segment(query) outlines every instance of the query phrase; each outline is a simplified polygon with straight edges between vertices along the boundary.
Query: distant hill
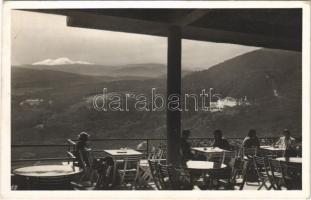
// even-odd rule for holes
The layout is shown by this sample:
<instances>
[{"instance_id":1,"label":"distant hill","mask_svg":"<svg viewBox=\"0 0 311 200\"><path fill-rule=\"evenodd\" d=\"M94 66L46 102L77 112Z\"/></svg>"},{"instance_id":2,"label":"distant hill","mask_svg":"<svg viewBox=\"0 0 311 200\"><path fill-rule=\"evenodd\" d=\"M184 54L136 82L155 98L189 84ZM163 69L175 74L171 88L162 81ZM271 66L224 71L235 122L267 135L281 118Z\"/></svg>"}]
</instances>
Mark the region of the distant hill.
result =
<instances>
[{"instance_id":1,"label":"distant hill","mask_svg":"<svg viewBox=\"0 0 311 200\"><path fill-rule=\"evenodd\" d=\"M12 88L27 87L47 87L62 86L66 85L67 87L71 85L79 85L95 83L106 82L125 80L140 80L149 79L149 77L137 76L120 76L116 77L108 76L98 76L82 75L80 74L67 72L44 69L34 69L12 66L12 77L11 75L12 83Z\"/></svg>"},{"instance_id":2,"label":"distant hill","mask_svg":"<svg viewBox=\"0 0 311 200\"><path fill-rule=\"evenodd\" d=\"M207 70L191 73L183 78L184 91L214 88L213 92L220 93L223 97L227 96L236 97L242 97L246 96L251 100L263 100L273 98L287 98L292 97L297 98L301 98L301 80L302 72L301 53L299 52L288 51L268 49L260 49L236 57L214 66Z\"/></svg>"},{"instance_id":3,"label":"distant hill","mask_svg":"<svg viewBox=\"0 0 311 200\"><path fill-rule=\"evenodd\" d=\"M74 61L64 58L60 58L53 60L49 59L37 62L33 64L29 65L25 65L15 66L15 67L27 69L42 70L58 71L71 73L90 76L97 76L114 77L120 79L120 77L128 77L159 78L165 76L167 70L166 65L155 63L145 63L139 64L119 65L114 66L106 65L99 65L88 63L84 61ZM188 70L183 70L183 75L189 74L192 71Z\"/></svg>"},{"instance_id":4,"label":"distant hill","mask_svg":"<svg viewBox=\"0 0 311 200\"><path fill-rule=\"evenodd\" d=\"M213 88L213 94L218 93L223 97L228 96L238 98L242 98L246 96L251 105L247 107L237 107L229 109L225 112L212 114L204 113L184 113L184 120L183 127L190 128L198 135L206 135L206 133L211 133L214 129L219 128L223 130L227 136L238 136L245 135L250 128L256 128L259 135L265 135L278 136L284 128L289 128L294 135L301 135L301 122L302 112L301 108L302 96L302 57L300 52L266 49L260 49L231 59L205 70L187 75L183 79L183 91L199 93L203 89Z\"/></svg>"}]
</instances>

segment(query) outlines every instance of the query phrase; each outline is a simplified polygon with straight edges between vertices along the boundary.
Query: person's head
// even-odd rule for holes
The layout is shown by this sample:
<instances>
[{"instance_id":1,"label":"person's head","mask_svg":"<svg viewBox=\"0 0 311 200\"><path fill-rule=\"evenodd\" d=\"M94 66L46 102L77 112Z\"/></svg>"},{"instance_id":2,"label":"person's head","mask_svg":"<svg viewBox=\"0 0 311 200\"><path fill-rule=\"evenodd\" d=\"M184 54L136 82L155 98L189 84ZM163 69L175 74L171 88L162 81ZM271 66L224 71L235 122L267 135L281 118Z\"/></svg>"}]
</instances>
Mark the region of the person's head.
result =
<instances>
[{"instance_id":1,"label":"person's head","mask_svg":"<svg viewBox=\"0 0 311 200\"><path fill-rule=\"evenodd\" d=\"M81 141L86 142L88 139L90 135L89 134L85 132L81 132L78 136L78 140Z\"/></svg>"},{"instance_id":2,"label":"person's head","mask_svg":"<svg viewBox=\"0 0 311 200\"><path fill-rule=\"evenodd\" d=\"M250 129L248 133L248 136L251 138L255 138L256 136L256 130L254 129Z\"/></svg>"},{"instance_id":3,"label":"person's head","mask_svg":"<svg viewBox=\"0 0 311 200\"><path fill-rule=\"evenodd\" d=\"M222 137L222 131L218 129L216 130L215 130L213 134L214 134L214 138L217 139L221 139Z\"/></svg>"},{"instance_id":4,"label":"person's head","mask_svg":"<svg viewBox=\"0 0 311 200\"><path fill-rule=\"evenodd\" d=\"M185 139L189 138L191 132L189 131L191 130L186 129L182 131L182 138L186 138Z\"/></svg>"},{"instance_id":5,"label":"person's head","mask_svg":"<svg viewBox=\"0 0 311 200\"><path fill-rule=\"evenodd\" d=\"M283 135L287 138L291 137L290 136L290 131L288 129L284 129L283 131Z\"/></svg>"}]
</instances>

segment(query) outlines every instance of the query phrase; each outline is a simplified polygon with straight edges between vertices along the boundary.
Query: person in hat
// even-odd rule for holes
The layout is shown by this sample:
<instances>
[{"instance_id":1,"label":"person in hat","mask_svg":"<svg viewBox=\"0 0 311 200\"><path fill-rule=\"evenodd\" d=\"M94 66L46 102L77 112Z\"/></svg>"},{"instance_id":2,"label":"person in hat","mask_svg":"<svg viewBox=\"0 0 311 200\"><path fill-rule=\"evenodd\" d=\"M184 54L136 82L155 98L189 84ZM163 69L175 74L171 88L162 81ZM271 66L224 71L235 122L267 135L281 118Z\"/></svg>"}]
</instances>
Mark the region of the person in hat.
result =
<instances>
[{"instance_id":1,"label":"person in hat","mask_svg":"<svg viewBox=\"0 0 311 200\"><path fill-rule=\"evenodd\" d=\"M284 129L283 132L283 136L281 136L279 140L275 143L275 146L278 146L280 148L285 148L284 157L293 157L297 156L296 147L296 143L295 138L291 137L290 131L288 129Z\"/></svg>"},{"instance_id":2,"label":"person in hat","mask_svg":"<svg viewBox=\"0 0 311 200\"><path fill-rule=\"evenodd\" d=\"M87 142L90 136L89 134L85 132L82 132L78 134L78 141L76 142L75 149L75 153L74 153L77 159L79 166L84 168L85 166L83 165L86 165L86 167L89 167L90 163L88 160L87 150L89 150L89 148Z\"/></svg>"}]
</instances>

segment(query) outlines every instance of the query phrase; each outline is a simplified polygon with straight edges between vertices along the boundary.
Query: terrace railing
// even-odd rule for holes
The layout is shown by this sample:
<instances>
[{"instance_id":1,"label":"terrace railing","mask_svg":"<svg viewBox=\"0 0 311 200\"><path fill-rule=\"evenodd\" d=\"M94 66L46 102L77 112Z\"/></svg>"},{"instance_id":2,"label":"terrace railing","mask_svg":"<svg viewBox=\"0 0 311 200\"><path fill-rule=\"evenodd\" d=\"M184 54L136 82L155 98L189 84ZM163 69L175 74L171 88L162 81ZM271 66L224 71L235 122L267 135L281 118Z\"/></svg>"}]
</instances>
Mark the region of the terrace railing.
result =
<instances>
[{"instance_id":1,"label":"terrace railing","mask_svg":"<svg viewBox=\"0 0 311 200\"><path fill-rule=\"evenodd\" d=\"M23 163L45 162L60 161L67 161L68 159L66 152L71 150L75 140L67 139L66 143L60 144L12 144L11 147L12 156L11 161L12 165L19 165ZM104 149L113 149L125 147L136 149L137 145L145 140L145 149L140 149L143 153L147 155L154 148L160 148L166 145L166 139L153 139L147 138L131 139L111 138L109 139L90 139L91 148L97 153L103 152ZM205 137L198 137L196 138L190 138L193 147L202 146L211 146L214 139ZM261 137L260 140L262 145L270 145L274 143L278 138L276 137ZM232 146L240 146L244 138L236 137L232 138L226 138ZM26 156L17 156L20 154L22 155L24 152L29 154Z\"/></svg>"}]
</instances>

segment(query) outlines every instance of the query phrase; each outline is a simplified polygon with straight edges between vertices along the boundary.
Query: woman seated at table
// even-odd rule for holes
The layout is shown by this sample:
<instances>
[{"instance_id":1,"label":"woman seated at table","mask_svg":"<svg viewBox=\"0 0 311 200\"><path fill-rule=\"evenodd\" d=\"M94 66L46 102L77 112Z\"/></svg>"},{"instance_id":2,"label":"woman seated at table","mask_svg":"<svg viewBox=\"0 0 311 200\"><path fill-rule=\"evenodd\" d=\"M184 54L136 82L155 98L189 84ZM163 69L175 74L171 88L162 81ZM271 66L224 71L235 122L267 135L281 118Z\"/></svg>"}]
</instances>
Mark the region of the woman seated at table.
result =
<instances>
[{"instance_id":1,"label":"woman seated at table","mask_svg":"<svg viewBox=\"0 0 311 200\"><path fill-rule=\"evenodd\" d=\"M283 136L281 136L279 140L275 143L275 146L278 146L280 148L285 148L285 151L284 156L287 157L293 157L297 156L296 147L296 143L295 138L291 137L290 132L288 129L284 129L283 132Z\"/></svg>"},{"instance_id":2,"label":"woman seated at table","mask_svg":"<svg viewBox=\"0 0 311 200\"><path fill-rule=\"evenodd\" d=\"M242 146L245 148L255 148L259 149L260 147L260 142L256 134L256 130L254 129L250 129L248 133L248 137L247 135L243 141Z\"/></svg>"},{"instance_id":3,"label":"woman seated at table","mask_svg":"<svg viewBox=\"0 0 311 200\"><path fill-rule=\"evenodd\" d=\"M214 142L212 146L213 147L215 148L216 147L226 150L230 150L231 148L231 147L226 139L224 139L222 135L222 131L218 129L216 130L215 130L213 134L214 134Z\"/></svg>"}]
</instances>

